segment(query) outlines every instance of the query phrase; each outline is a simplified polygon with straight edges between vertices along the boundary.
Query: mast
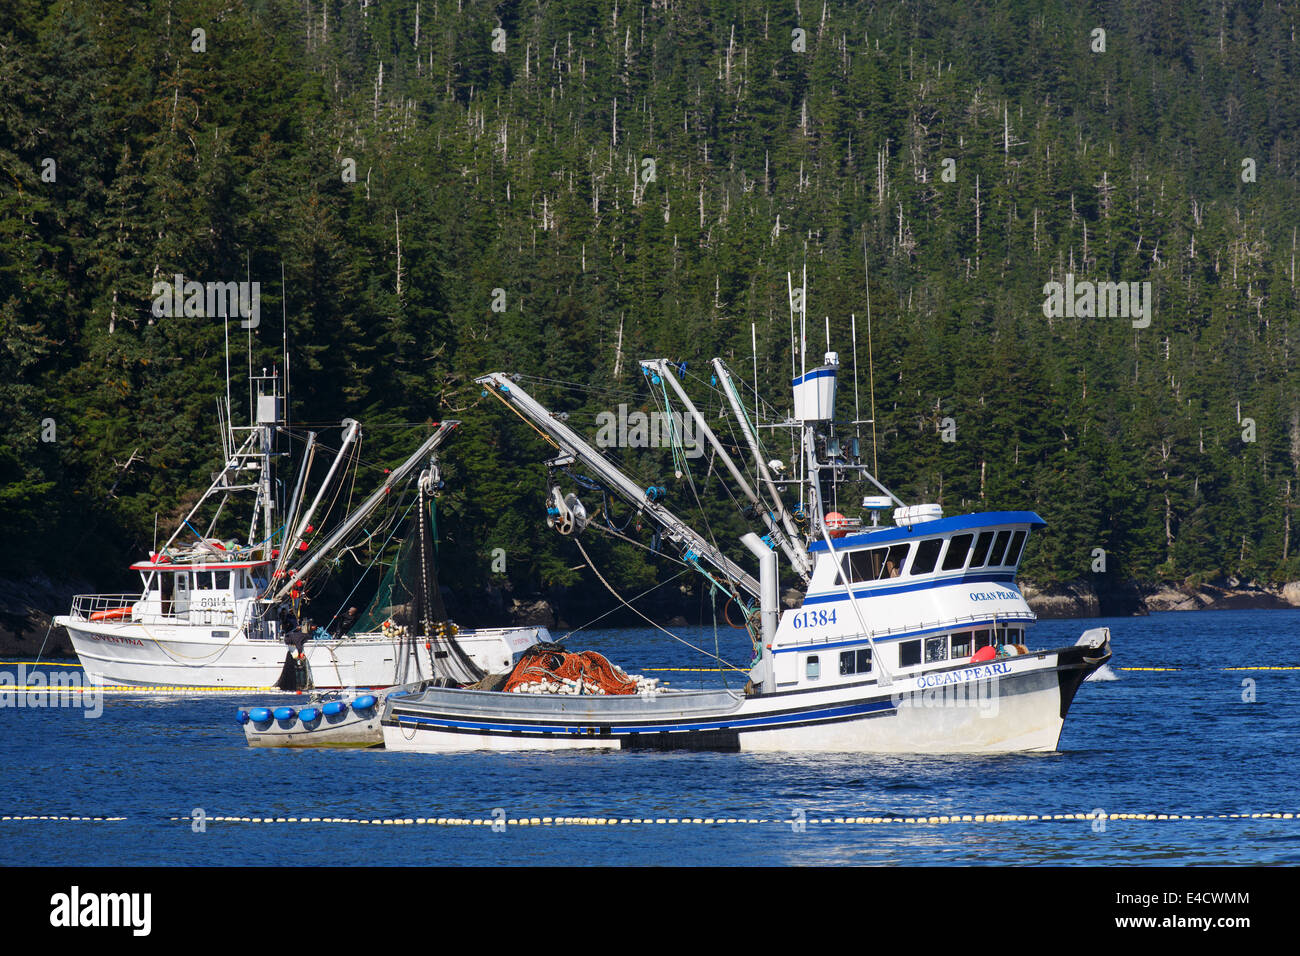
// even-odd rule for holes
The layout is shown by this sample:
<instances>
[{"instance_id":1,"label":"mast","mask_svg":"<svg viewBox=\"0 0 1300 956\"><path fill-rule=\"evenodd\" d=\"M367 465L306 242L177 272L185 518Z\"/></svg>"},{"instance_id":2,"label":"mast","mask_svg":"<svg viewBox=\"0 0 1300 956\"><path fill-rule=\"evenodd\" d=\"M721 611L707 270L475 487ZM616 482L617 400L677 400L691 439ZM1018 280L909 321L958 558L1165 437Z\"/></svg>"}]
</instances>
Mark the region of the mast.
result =
<instances>
[{"instance_id":1,"label":"mast","mask_svg":"<svg viewBox=\"0 0 1300 956\"><path fill-rule=\"evenodd\" d=\"M773 539L806 582L811 570L809 558L801 546L793 545L772 514L722 445L717 437L675 377L671 373L671 365L666 359L642 360L641 366L655 371L662 380L667 380L676 393L741 489L750 502L762 508L762 518ZM783 511L779 504L778 498L778 511ZM790 528L790 534L796 533Z\"/></svg>"},{"instance_id":2,"label":"mast","mask_svg":"<svg viewBox=\"0 0 1300 956\"><path fill-rule=\"evenodd\" d=\"M434 434L424 441L410 457L386 476L384 484L341 524L336 530L317 546L304 563L293 570L275 593L269 597L268 603L275 603L283 599L294 587L299 586L309 571L336 547L372 513L391 491L412 469L424 456L440 445L451 431L458 427L459 421L441 422Z\"/></svg>"},{"instance_id":3,"label":"mast","mask_svg":"<svg viewBox=\"0 0 1300 956\"><path fill-rule=\"evenodd\" d=\"M642 514L653 520L664 529L664 536L679 547L688 561L693 557L699 557L720 571L736 586L754 598L760 598L760 584L755 578L698 534L609 461L588 443L556 418L523 388L503 373L495 372L476 379L476 383L489 388L492 394L539 430L563 453L592 471Z\"/></svg>"},{"instance_id":4,"label":"mast","mask_svg":"<svg viewBox=\"0 0 1300 956\"><path fill-rule=\"evenodd\" d=\"M720 357L715 357L712 361L713 367L741 430L748 444L760 477L766 487L776 514L780 519L786 535L782 538L774 537L781 545L795 571L807 584L812 570L812 562L800 541L798 531L791 516L785 507L767 464L763 460L757 438L745 414L729 371Z\"/></svg>"}]
</instances>

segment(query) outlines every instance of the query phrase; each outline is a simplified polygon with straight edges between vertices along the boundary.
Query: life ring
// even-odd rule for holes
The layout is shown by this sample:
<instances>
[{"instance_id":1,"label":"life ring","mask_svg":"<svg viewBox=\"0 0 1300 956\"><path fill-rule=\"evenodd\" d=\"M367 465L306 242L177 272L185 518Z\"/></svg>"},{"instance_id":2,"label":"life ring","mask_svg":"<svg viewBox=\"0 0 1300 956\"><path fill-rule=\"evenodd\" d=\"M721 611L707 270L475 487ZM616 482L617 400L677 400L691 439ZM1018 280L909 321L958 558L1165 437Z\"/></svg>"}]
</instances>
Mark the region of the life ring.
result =
<instances>
[{"instance_id":1,"label":"life ring","mask_svg":"<svg viewBox=\"0 0 1300 956\"><path fill-rule=\"evenodd\" d=\"M118 608L102 610L94 612L90 615L89 620L93 622L98 621L121 620L130 618L132 611L131 606L126 606Z\"/></svg>"},{"instance_id":2,"label":"life ring","mask_svg":"<svg viewBox=\"0 0 1300 956\"><path fill-rule=\"evenodd\" d=\"M730 618L728 612L729 609L736 600L733 594L724 607L724 620L732 629L742 629L746 628L746 624L744 620L739 624L733 623Z\"/></svg>"}]
</instances>

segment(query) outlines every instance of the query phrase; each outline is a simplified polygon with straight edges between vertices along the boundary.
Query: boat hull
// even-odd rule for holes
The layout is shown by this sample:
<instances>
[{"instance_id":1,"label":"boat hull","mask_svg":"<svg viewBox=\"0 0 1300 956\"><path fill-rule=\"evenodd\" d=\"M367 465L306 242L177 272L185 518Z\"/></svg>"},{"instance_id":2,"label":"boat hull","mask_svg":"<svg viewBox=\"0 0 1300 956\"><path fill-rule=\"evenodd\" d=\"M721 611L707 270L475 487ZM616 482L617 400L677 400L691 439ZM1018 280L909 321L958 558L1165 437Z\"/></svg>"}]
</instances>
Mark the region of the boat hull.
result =
<instances>
[{"instance_id":1,"label":"boat hull","mask_svg":"<svg viewBox=\"0 0 1300 956\"><path fill-rule=\"evenodd\" d=\"M732 691L662 692L654 697L520 695L435 688L386 702L381 722L386 750L432 753L473 750L678 749L767 752L810 751L881 753L997 753L1056 750L1069 706L1080 683L1111 656L1108 642L1104 647L1076 646L976 664L956 665L897 680L885 687L874 681L751 697Z\"/></svg>"},{"instance_id":2,"label":"boat hull","mask_svg":"<svg viewBox=\"0 0 1300 956\"><path fill-rule=\"evenodd\" d=\"M287 646L276 640L252 640L236 632L195 626L83 620L61 615L55 621L65 627L90 683L98 685L269 688L276 684L284 667ZM421 639L413 643L377 635L365 635L339 640L310 640L304 646L315 688L326 689L390 687L401 681L431 676L429 654ZM545 628L530 627L463 631L457 637L458 644L486 671L508 670L521 652L539 640L550 639Z\"/></svg>"}]
</instances>

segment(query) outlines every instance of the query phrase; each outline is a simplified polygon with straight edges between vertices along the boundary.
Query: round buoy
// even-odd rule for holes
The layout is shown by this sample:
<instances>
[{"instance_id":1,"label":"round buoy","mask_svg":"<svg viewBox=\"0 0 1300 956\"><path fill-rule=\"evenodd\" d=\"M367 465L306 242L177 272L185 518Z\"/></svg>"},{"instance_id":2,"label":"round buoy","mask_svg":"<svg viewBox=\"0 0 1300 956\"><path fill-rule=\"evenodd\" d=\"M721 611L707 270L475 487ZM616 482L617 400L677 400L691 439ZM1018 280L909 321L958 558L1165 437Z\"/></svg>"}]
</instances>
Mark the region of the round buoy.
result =
<instances>
[{"instance_id":1,"label":"round buoy","mask_svg":"<svg viewBox=\"0 0 1300 956\"><path fill-rule=\"evenodd\" d=\"M249 720L250 716L248 711L241 709L237 713L237 719L240 724L246 724Z\"/></svg>"},{"instance_id":2,"label":"round buoy","mask_svg":"<svg viewBox=\"0 0 1300 956\"><path fill-rule=\"evenodd\" d=\"M342 701L332 701L325 704L322 709L323 713L327 716L332 716L345 713L348 706L346 702Z\"/></svg>"},{"instance_id":3,"label":"round buoy","mask_svg":"<svg viewBox=\"0 0 1300 956\"><path fill-rule=\"evenodd\" d=\"M352 706L357 710L363 710L373 707L377 702L377 698L373 695L365 695L356 699Z\"/></svg>"},{"instance_id":4,"label":"round buoy","mask_svg":"<svg viewBox=\"0 0 1300 956\"><path fill-rule=\"evenodd\" d=\"M294 708L287 706L276 708L274 715L277 720L292 720L296 717L296 712Z\"/></svg>"},{"instance_id":5,"label":"round buoy","mask_svg":"<svg viewBox=\"0 0 1300 956\"><path fill-rule=\"evenodd\" d=\"M252 709L249 713L250 719L255 723L270 721L273 715L270 709L262 707Z\"/></svg>"},{"instance_id":6,"label":"round buoy","mask_svg":"<svg viewBox=\"0 0 1300 956\"><path fill-rule=\"evenodd\" d=\"M981 648L972 656L971 661L975 663L983 662L995 659L997 656L997 649L990 645Z\"/></svg>"},{"instance_id":7,"label":"round buoy","mask_svg":"<svg viewBox=\"0 0 1300 956\"><path fill-rule=\"evenodd\" d=\"M831 537L842 537L847 533L849 525L848 519L842 514L838 512L831 512L826 515L824 523Z\"/></svg>"}]
</instances>

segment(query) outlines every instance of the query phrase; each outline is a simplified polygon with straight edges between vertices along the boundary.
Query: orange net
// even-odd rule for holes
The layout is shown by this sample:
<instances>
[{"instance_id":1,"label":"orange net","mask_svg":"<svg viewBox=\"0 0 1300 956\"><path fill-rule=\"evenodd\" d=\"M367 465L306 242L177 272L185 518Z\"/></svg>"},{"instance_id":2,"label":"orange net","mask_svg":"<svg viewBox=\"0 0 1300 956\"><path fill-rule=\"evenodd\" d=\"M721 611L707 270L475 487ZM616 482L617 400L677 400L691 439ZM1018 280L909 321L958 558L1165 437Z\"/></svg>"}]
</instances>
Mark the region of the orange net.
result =
<instances>
[{"instance_id":1,"label":"orange net","mask_svg":"<svg viewBox=\"0 0 1300 956\"><path fill-rule=\"evenodd\" d=\"M594 651L576 652L533 646L516 665L505 685L500 690L511 693L517 686L543 681L561 682L570 681L579 683L585 693L601 693L613 695L637 694L637 681L615 670L606 658Z\"/></svg>"}]
</instances>

